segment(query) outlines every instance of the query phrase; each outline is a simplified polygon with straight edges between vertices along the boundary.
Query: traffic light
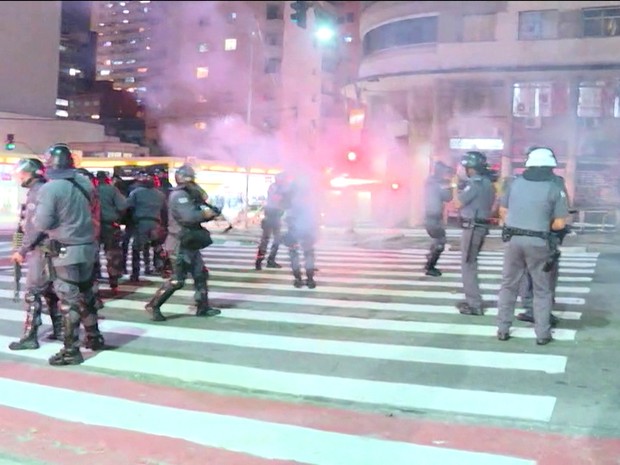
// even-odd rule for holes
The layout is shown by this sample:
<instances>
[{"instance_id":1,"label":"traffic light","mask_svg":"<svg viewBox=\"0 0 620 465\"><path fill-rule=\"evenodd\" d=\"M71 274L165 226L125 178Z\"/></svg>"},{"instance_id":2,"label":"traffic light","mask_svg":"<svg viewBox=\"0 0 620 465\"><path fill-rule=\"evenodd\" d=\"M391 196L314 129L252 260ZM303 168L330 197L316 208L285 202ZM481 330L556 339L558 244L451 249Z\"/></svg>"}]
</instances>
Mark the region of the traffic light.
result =
<instances>
[{"instance_id":1,"label":"traffic light","mask_svg":"<svg viewBox=\"0 0 620 465\"><path fill-rule=\"evenodd\" d=\"M396 191L400 189L400 184L397 182L392 182L390 186L393 191Z\"/></svg>"},{"instance_id":2,"label":"traffic light","mask_svg":"<svg viewBox=\"0 0 620 465\"><path fill-rule=\"evenodd\" d=\"M298 26L304 29L306 28L307 16L307 11L309 7L310 2L306 1L293 1L291 4L291 8L295 11L290 16L291 20L297 23Z\"/></svg>"},{"instance_id":3,"label":"traffic light","mask_svg":"<svg viewBox=\"0 0 620 465\"><path fill-rule=\"evenodd\" d=\"M15 149L16 147L14 134L7 134L6 139L5 148L6 150L11 151Z\"/></svg>"},{"instance_id":4,"label":"traffic light","mask_svg":"<svg viewBox=\"0 0 620 465\"><path fill-rule=\"evenodd\" d=\"M357 161L358 159L358 155L356 151L352 150L351 150L347 152L347 160L352 163Z\"/></svg>"}]
</instances>

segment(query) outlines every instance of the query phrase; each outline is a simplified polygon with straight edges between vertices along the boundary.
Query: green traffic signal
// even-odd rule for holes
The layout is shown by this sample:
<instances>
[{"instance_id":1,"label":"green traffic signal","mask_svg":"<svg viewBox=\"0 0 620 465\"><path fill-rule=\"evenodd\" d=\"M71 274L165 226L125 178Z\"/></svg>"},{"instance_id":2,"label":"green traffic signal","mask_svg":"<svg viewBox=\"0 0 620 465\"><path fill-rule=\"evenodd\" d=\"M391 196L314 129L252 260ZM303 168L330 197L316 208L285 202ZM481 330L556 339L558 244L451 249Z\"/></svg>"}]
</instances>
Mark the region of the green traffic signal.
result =
<instances>
[{"instance_id":1,"label":"green traffic signal","mask_svg":"<svg viewBox=\"0 0 620 465\"><path fill-rule=\"evenodd\" d=\"M5 144L5 149L9 151L11 151L15 149L16 148L16 144L12 142L9 142Z\"/></svg>"}]
</instances>

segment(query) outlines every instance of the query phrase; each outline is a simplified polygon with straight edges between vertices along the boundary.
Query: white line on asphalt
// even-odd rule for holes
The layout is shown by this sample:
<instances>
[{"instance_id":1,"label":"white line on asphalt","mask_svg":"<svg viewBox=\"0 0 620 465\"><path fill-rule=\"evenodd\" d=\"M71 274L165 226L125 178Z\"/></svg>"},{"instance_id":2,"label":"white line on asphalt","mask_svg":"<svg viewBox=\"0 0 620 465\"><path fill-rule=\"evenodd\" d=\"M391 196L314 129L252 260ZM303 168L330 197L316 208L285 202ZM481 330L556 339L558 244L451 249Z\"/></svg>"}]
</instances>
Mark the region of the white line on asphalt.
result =
<instances>
[{"instance_id":1,"label":"white line on asphalt","mask_svg":"<svg viewBox=\"0 0 620 465\"><path fill-rule=\"evenodd\" d=\"M183 342L192 342L291 352L299 352L326 355L407 362L428 363L474 367L536 371L552 374L565 372L567 360L564 356L550 355L436 348L422 346L370 343L342 340L317 339L242 332L208 330L119 321L107 319L99 321L99 327L105 335L112 333L147 338L153 338ZM0 320L22 322L24 317L22 312L0 307ZM121 308L133 308L143 310L144 304L128 306L129 301L121 302L114 303L124 304ZM189 307L179 305L176 310L180 313L187 313ZM45 316L44 322L48 323L49 317Z\"/></svg>"},{"instance_id":2,"label":"white line on asphalt","mask_svg":"<svg viewBox=\"0 0 620 465\"><path fill-rule=\"evenodd\" d=\"M327 326L371 330L437 334L448 334L461 336L496 337L496 326L461 323L444 323L424 322L341 316L324 315L308 313L293 313L276 311L272 312L251 309L225 308L220 315L225 318L258 321L264 321L294 324ZM111 308L143 310L146 303L127 299L116 299L107 301L104 308ZM553 328L553 335L556 340L569 341L575 339L576 331L562 328ZM511 336L518 338L536 339L533 328L512 327ZM166 304L162 308L162 312L187 313L188 305ZM464 321L469 321L465 319L470 317L463 317Z\"/></svg>"},{"instance_id":3,"label":"white line on asphalt","mask_svg":"<svg viewBox=\"0 0 620 465\"><path fill-rule=\"evenodd\" d=\"M556 401L556 397L452 388L306 374L196 361L113 351L101 351L84 362L83 366L119 372L156 376L194 383L208 383L238 388L311 398L321 398L411 410L428 410L548 422L552 416ZM44 343L37 351L10 351L7 346L12 340L7 337L0 337L0 352L38 360L45 360L59 349L59 344ZM58 412L78 412L74 397L69 410L63 402L49 402L50 396L54 397L46 386L47 397L44 404L65 405ZM26 405L33 405L31 397L22 390L15 400L23 399ZM3 388L0 404L8 401ZM118 421L118 412L123 410L116 409L114 416ZM123 415L124 419L136 415ZM407 457L407 464L411 463L411 457ZM176 418L175 425L182 421Z\"/></svg>"},{"instance_id":4,"label":"white line on asphalt","mask_svg":"<svg viewBox=\"0 0 620 465\"><path fill-rule=\"evenodd\" d=\"M372 438L246 418L168 407L106 396L0 378L0 404L69 422L120 429L153 435L153 440L157 441L157 436L175 438L209 447L232 451L272 460L288 461L313 465L375 465L382 463L393 465L411 465L413 457L417 465L458 464L463 465L536 465L535 461L484 453L479 453ZM547 399L533 399L534 403L548 409L551 401ZM196 425L208 425L208 433L201 427ZM513 402L509 398L502 402Z\"/></svg>"}]
</instances>

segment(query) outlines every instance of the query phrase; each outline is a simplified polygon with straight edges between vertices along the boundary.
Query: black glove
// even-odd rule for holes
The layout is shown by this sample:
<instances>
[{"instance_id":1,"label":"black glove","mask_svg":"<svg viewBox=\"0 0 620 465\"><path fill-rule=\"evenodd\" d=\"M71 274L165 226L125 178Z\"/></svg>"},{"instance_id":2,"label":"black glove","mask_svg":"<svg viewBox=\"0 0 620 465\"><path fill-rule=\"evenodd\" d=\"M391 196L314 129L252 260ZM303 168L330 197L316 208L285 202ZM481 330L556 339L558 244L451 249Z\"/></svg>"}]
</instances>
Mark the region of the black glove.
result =
<instances>
[{"instance_id":1,"label":"black glove","mask_svg":"<svg viewBox=\"0 0 620 465\"><path fill-rule=\"evenodd\" d=\"M458 191L459 190L464 190L465 188L468 184L468 180L459 180L457 184Z\"/></svg>"}]
</instances>

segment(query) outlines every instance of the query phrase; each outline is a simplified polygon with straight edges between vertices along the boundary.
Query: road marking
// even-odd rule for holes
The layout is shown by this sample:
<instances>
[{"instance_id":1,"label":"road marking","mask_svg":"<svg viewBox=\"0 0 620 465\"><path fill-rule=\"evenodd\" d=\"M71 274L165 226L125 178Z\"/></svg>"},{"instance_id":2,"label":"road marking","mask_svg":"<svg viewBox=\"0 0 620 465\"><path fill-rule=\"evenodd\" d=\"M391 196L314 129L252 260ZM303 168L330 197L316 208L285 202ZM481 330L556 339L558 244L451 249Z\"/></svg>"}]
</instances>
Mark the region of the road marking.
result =
<instances>
[{"instance_id":1,"label":"road marking","mask_svg":"<svg viewBox=\"0 0 620 465\"><path fill-rule=\"evenodd\" d=\"M428 410L549 422L556 402L556 397L452 388L326 376L255 368L112 351L102 351L85 361L82 366L113 371L156 376L194 383L207 383L237 388L310 398L319 398L375 405L391 408L409 410ZM8 349L11 338L0 336L0 352L30 359L45 360L58 351L60 344L43 343L39 350L13 352ZM44 404L63 405L62 411L77 412L76 403L48 402L51 395L49 391ZM33 405L29 396L22 392L20 399L27 405ZM7 397L3 390L0 403L6 402ZM116 418L123 409L116 409L114 414ZM123 415L125 419L135 415ZM65 405L73 405L70 410Z\"/></svg>"},{"instance_id":2,"label":"road marking","mask_svg":"<svg viewBox=\"0 0 620 465\"><path fill-rule=\"evenodd\" d=\"M163 406L108 396L5 379L0 379L0 404L70 422L120 429L154 435L153 441L159 436L181 439L205 446L242 453L273 460L284 460L313 465L375 465L382 463L393 465L411 465L413 457L417 465L458 464L463 465L536 465L535 461L497 455L421 445L332 432L285 424Z\"/></svg>"},{"instance_id":3,"label":"road marking","mask_svg":"<svg viewBox=\"0 0 620 465\"><path fill-rule=\"evenodd\" d=\"M105 334L119 334L144 338L153 338L183 342L191 342L234 346L238 347L350 357L408 362L518 370L537 371L553 374L565 372L567 357L555 355L515 353L438 348L392 344L369 343L343 340L333 340L227 331L220 331L156 325L113 320L107 318L99 321L99 328ZM24 317L22 312L13 310L0 308L0 320L22 322ZM175 309L180 313L188 313L187 305ZM125 302L123 306L118 308L134 308ZM48 324L49 317L45 316L44 321ZM136 306L138 310L143 310L143 306Z\"/></svg>"}]
</instances>

